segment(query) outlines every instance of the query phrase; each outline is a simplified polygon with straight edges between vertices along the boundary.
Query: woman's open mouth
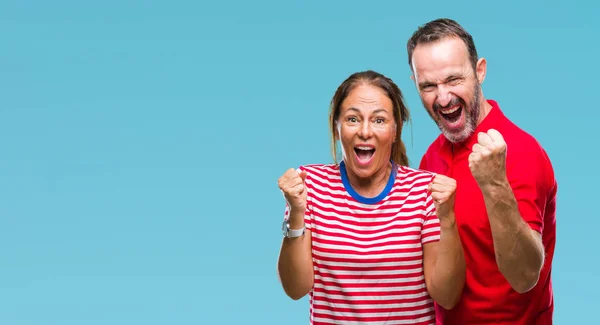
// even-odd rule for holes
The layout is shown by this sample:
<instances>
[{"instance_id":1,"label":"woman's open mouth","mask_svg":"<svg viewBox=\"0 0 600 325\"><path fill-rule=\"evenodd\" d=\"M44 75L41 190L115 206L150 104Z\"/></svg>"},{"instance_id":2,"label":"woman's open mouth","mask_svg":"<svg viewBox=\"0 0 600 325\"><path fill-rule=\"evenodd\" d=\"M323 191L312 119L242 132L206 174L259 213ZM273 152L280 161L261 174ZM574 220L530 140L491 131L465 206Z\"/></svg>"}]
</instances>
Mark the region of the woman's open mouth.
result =
<instances>
[{"instance_id":1,"label":"woman's open mouth","mask_svg":"<svg viewBox=\"0 0 600 325\"><path fill-rule=\"evenodd\" d=\"M363 166L368 165L371 161L374 156L375 151L375 147L374 146L366 145L358 145L360 146L355 146L354 149L358 163Z\"/></svg>"}]
</instances>

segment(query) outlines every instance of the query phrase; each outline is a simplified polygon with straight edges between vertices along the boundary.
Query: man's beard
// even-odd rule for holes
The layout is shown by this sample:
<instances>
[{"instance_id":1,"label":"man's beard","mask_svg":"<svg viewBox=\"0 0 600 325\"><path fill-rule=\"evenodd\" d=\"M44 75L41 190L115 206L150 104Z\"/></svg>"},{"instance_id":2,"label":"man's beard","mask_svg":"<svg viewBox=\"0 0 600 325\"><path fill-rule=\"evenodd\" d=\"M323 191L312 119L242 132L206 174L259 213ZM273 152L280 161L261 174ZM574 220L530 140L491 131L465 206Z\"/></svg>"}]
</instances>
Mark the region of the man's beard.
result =
<instances>
[{"instance_id":1,"label":"man's beard","mask_svg":"<svg viewBox=\"0 0 600 325\"><path fill-rule=\"evenodd\" d=\"M459 104L465 112L465 125L460 131L452 131L448 130L444 127L442 122L437 119L444 119L438 113L440 109L444 108L436 102L433 105L433 113L429 113L432 118L436 123L444 136L452 143L459 143L464 141L473 134L479 120L481 104L480 103L480 85L476 83L473 96L471 99L469 108L462 99L458 97L454 97L449 104L444 107L451 107Z\"/></svg>"}]
</instances>

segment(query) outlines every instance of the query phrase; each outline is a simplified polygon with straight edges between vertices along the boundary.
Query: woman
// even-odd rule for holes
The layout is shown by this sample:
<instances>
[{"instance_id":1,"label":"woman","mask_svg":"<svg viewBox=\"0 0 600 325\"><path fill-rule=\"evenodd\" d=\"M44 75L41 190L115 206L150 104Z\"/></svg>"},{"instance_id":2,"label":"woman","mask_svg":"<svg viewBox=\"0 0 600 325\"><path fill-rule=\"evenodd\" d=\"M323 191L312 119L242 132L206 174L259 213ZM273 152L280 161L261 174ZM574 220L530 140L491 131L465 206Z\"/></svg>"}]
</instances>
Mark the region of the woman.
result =
<instances>
[{"instance_id":1,"label":"woman","mask_svg":"<svg viewBox=\"0 0 600 325\"><path fill-rule=\"evenodd\" d=\"M402 126L408 119L409 114L400 90L390 79L376 72L366 71L353 74L339 86L331 102L330 119L333 159L337 162L337 143L341 146L342 158L341 163L308 165L286 171L279 179L278 184L286 200L283 241L278 262L279 275L284 291L293 299L298 299L310 294L310 324L338 323L435 324L434 301L443 308L450 309L457 303L460 297L465 276L464 258L453 212L455 181L447 177L409 168L405 147L401 139Z\"/></svg>"}]
</instances>

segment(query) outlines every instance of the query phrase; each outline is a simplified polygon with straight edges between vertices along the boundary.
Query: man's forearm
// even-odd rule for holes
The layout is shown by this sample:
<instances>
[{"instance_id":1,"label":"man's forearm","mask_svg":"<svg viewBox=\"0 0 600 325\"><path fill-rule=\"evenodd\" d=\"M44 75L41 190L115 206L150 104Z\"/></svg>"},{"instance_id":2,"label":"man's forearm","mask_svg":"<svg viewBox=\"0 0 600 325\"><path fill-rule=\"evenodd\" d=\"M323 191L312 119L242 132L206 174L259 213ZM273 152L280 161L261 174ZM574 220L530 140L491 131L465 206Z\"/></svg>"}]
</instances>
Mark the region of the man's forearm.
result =
<instances>
[{"instance_id":1,"label":"man's forearm","mask_svg":"<svg viewBox=\"0 0 600 325\"><path fill-rule=\"evenodd\" d=\"M536 234L522 218L518 209L518 205L508 181L504 183L491 185L482 188L483 194L491 228L496 258L499 269L514 290L521 293L526 292L535 286L539 278L540 271L543 265L544 251L540 238L536 238Z\"/></svg>"}]
</instances>

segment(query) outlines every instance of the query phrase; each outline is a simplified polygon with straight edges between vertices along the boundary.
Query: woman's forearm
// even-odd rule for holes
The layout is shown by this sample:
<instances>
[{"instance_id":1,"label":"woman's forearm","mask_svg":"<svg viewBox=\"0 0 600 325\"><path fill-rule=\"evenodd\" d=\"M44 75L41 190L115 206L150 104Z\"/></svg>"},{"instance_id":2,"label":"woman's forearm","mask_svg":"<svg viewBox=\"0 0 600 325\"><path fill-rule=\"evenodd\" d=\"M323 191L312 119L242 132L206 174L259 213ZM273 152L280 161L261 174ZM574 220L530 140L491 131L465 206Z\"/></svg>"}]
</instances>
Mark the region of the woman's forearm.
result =
<instances>
[{"instance_id":1,"label":"woman's forearm","mask_svg":"<svg viewBox=\"0 0 600 325\"><path fill-rule=\"evenodd\" d=\"M441 306L446 309L451 309L459 302L462 292L465 280L466 266L461 242L455 220L447 221L440 222L440 240L438 247L437 254L428 289L431 297Z\"/></svg>"},{"instance_id":2,"label":"woman's forearm","mask_svg":"<svg viewBox=\"0 0 600 325\"><path fill-rule=\"evenodd\" d=\"M278 269L279 277L285 292L288 296L295 300L302 298L312 289L314 281L314 273L311 249L311 233L308 229L302 236L295 238L284 238L282 244L278 261ZM298 229L304 226L303 213L297 214L291 211L289 221L291 229Z\"/></svg>"}]
</instances>

